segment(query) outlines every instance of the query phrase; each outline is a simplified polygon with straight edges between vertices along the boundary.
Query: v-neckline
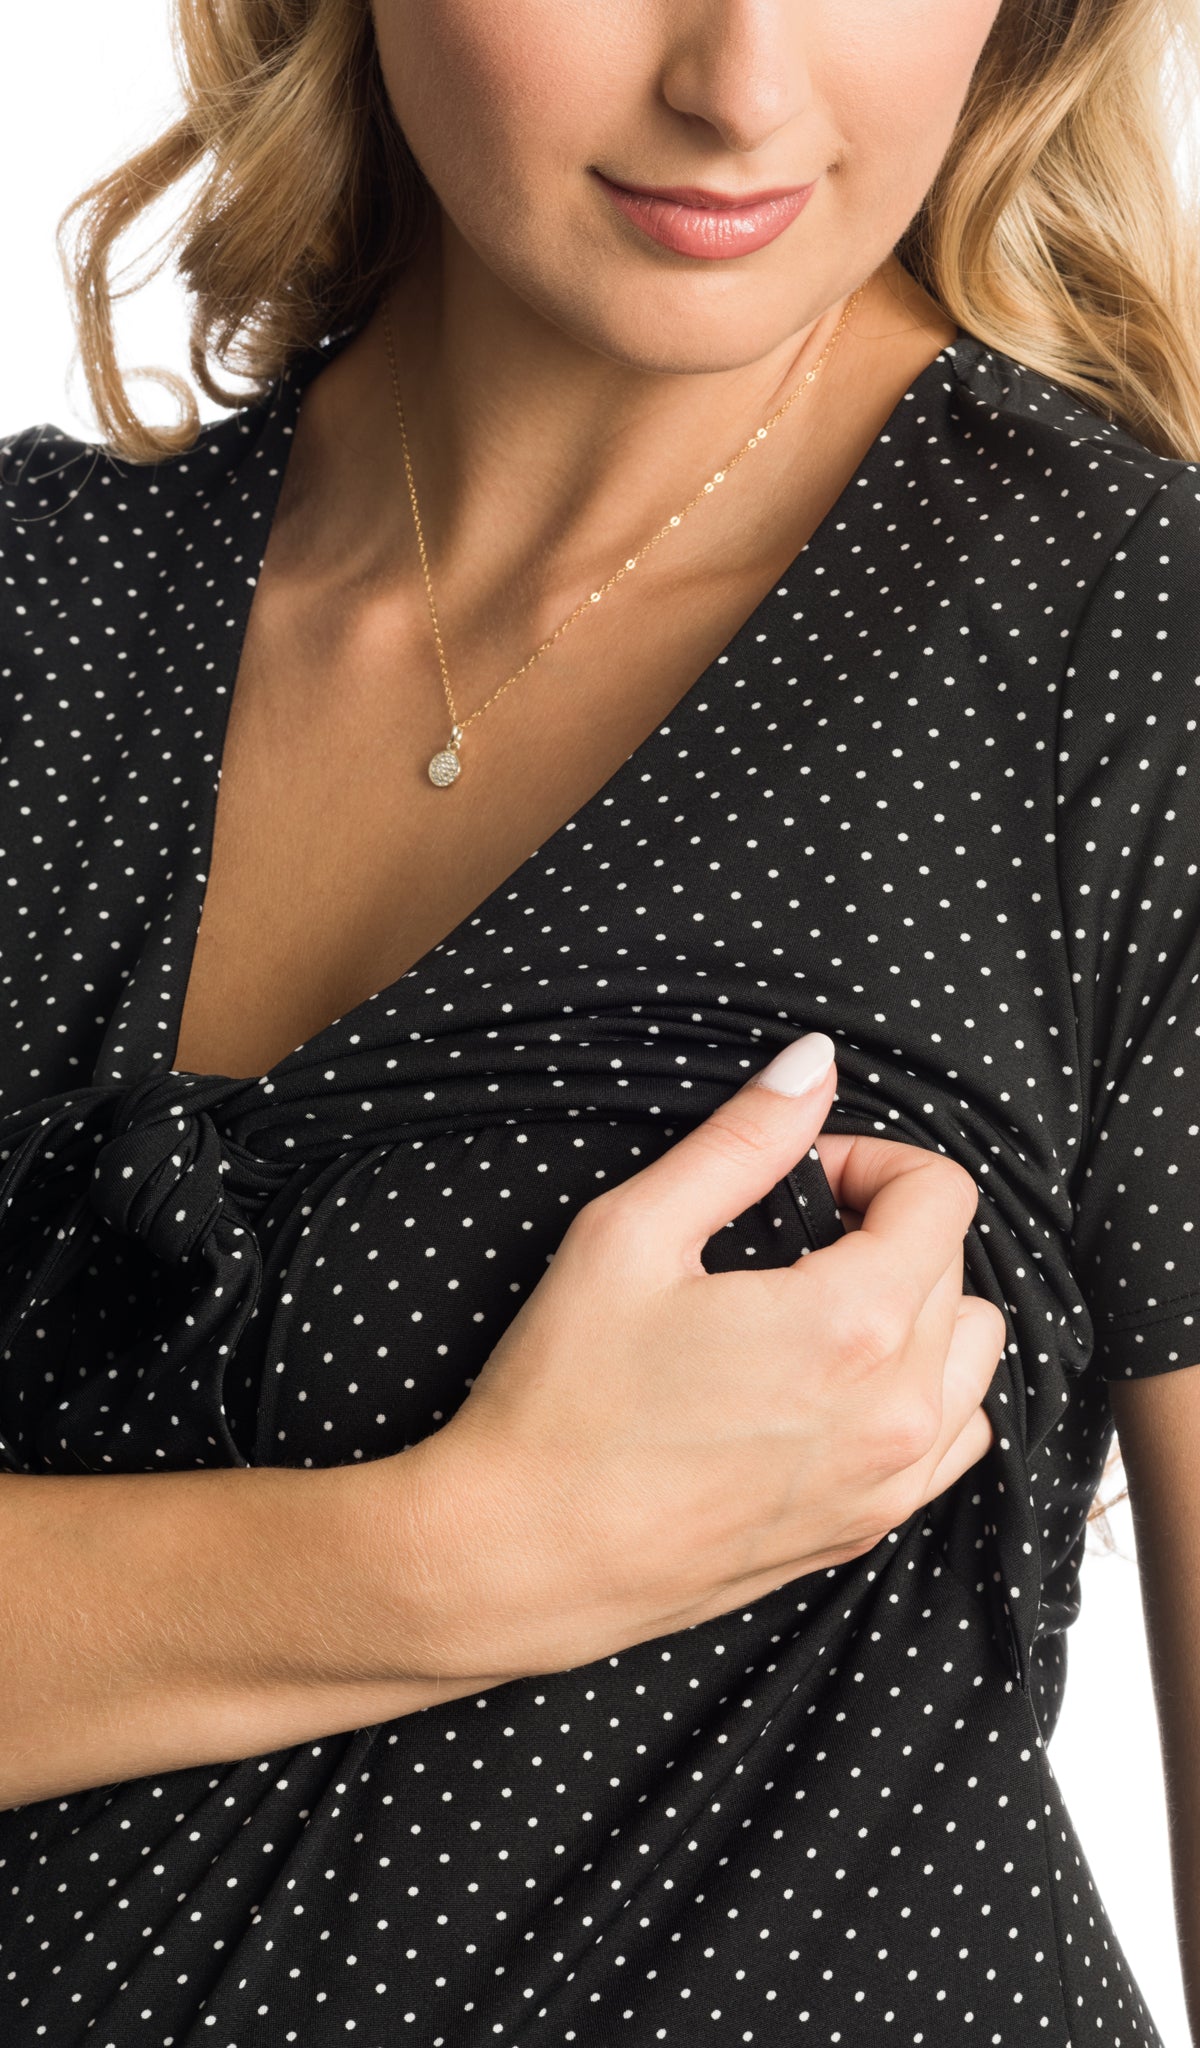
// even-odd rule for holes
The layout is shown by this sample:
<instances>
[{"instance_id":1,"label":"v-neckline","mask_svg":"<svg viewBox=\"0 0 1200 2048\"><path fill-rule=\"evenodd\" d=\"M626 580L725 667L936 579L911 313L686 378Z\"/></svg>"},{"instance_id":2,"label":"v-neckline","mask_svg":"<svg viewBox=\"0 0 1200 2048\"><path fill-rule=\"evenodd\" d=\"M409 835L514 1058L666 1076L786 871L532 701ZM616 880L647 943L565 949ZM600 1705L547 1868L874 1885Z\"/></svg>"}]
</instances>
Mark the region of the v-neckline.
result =
<instances>
[{"instance_id":1,"label":"v-neckline","mask_svg":"<svg viewBox=\"0 0 1200 2048\"><path fill-rule=\"evenodd\" d=\"M232 1088L253 1088L308 1061L382 1001L427 972L431 962L520 884L520 878L607 807L637 769L647 750L668 723L684 718L701 695L752 641L781 585L809 575L838 535L844 549L847 515L869 485L879 460L894 460L896 426L916 413L919 396L943 372L947 359L974 339L959 326L954 337L919 372L900 396L841 492L804 545L671 708L588 797L402 973L314 1032L256 1076L228 1076ZM264 442L287 438L285 453L274 469L266 504L258 508L260 541L246 579L239 616L216 700L225 706L212 740L219 765L207 792L201 826L201 865L173 900L170 913L173 930L187 934L187 949L181 972L173 964L169 1003L160 1003L156 1022L162 1036L149 1051L151 1062L186 1084L222 1077L164 1065L163 1044L175 1052L196 958L213 853L221 771L225 758L233 699L251 612L286 476L299 404L309 383L351 338L347 334L315 347L283 372L273 388L258 401ZM136 1019L126 1014L125 1037L138 1038Z\"/></svg>"}]
</instances>

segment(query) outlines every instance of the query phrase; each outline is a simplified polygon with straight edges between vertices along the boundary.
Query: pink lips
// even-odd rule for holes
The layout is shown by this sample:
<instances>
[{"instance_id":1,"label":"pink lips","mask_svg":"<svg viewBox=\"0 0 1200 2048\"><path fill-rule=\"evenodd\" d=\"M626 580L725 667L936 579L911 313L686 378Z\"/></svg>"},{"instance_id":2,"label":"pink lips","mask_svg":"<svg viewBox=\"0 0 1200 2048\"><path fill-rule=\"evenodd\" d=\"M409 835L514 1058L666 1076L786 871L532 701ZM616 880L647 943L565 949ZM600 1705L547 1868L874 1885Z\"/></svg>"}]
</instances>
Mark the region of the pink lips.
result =
<instances>
[{"instance_id":1,"label":"pink lips","mask_svg":"<svg viewBox=\"0 0 1200 2048\"><path fill-rule=\"evenodd\" d=\"M815 185L761 194L752 199L731 201L721 195L709 195L691 187L652 191L620 186L596 170L595 175L616 206L652 239L680 254L708 258L724 258L749 253L775 240L803 209Z\"/></svg>"}]
</instances>

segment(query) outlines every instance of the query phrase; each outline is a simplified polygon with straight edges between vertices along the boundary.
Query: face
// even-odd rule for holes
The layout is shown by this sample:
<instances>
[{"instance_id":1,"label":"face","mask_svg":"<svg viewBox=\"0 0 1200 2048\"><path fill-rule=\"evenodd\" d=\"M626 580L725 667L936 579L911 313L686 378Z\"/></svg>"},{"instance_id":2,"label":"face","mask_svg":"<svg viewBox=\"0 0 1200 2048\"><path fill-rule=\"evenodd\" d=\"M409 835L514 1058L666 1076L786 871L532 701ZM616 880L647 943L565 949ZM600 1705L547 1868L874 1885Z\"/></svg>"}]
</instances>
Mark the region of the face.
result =
<instances>
[{"instance_id":1,"label":"face","mask_svg":"<svg viewBox=\"0 0 1200 2048\"><path fill-rule=\"evenodd\" d=\"M919 207L947 148L1001 0L503 0L373 0L381 63L397 119L439 202L448 243L458 258L479 268L486 293L509 295L591 349L647 370L717 370L756 360L844 296L884 261ZM745 227L736 229L738 254L712 258L664 245L637 222L653 218L667 235L688 235L684 213L614 199L608 180L621 187L701 187L705 193L739 197L813 186L799 210L783 206L783 232L747 248Z\"/></svg>"}]
</instances>

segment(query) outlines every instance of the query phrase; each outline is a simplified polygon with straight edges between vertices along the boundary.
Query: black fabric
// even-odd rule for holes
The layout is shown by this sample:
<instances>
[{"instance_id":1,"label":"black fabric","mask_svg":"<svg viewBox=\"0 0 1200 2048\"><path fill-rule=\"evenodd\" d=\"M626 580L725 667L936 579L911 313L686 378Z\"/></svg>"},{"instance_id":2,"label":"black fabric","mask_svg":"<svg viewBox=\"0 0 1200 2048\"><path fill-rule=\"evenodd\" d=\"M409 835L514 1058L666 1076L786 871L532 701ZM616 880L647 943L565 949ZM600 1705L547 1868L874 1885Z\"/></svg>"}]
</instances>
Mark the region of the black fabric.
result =
<instances>
[{"instance_id":1,"label":"black fabric","mask_svg":"<svg viewBox=\"0 0 1200 2048\"><path fill-rule=\"evenodd\" d=\"M1045 1750L1059 1711L1087 1514L1113 1433L1106 1380L1198 1363L1197 1132L1200 1128L1199 466L1157 457L1050 381L961 332L913 384L812 541L669 716L577 812L406 974L250 1081L170 1069L203 899L221 751L243 632L302 392L329 353L317 351L183 458L135 469L44 427L5 444L0 736L0 1427L10 1472L137 1472L249 1463L322 1467L399 1452L451 1414L580 1205L670 1144L799 1031L819 1025L838 1041L840 1089L828 1125L944 1149L979 1180L966 1283L1004 1310L1011 1339L986 1401L996 1443L963 1479L857 1561L795 1579L766 1601L591 1664L264 1756L119 1783L0 1812L0 2031L15 2048L216 2048L524 2044L861 2042L869 2027L926 2047L1160 2043L1093 1882ZM815 1153L705 1247L709 1268L793 1261L841 1227Z\"/></svg>"}]
</instances>

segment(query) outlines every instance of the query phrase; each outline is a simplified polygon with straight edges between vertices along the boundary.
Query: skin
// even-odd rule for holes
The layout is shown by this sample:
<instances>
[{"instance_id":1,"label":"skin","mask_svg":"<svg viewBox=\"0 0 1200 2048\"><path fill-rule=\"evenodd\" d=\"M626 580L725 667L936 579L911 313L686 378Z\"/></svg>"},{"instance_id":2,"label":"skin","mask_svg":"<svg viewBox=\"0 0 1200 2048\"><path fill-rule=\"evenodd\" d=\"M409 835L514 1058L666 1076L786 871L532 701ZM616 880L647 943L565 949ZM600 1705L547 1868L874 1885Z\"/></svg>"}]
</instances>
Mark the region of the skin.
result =
<instances>
[{"instance_id":1,"label":"skin","mask_svg":"<svg viewBox=\"0 0 1200 2048\"><path fill-rule=\"evenodd\" d=\"M399 121L441 204L439 234L392 293L407 391L420 394L410 431L442 613L460 651L523 656L571 607L601 561L620 560L790 388L859 282L872 280L803 434L772 436L755 455L756 491L722 503L720 526L688 524L657 582L677 603L653 608L675 644L711 583L716 544L732 591L725 621L714 613L716 648L824 511L915 371L949 337L946 323L889 256L937 170L998 7L989 0L476 0L376 0L383 74ZM393 742L417 721L400 687L407 651L427 660L426 622L374 320L307 397L252 616L225 756L216 850L175 1064L198 1071L254 1074L402 967L378 942L395 931L404 846L391 835ZM55 1549L44 1526L13 1583L31 1585L31 1633L15 1662L28 1676L68 1584L73 1603L113 1604L107 1566L124 1615L150 1616L145 1647L126 1634L126 1672L103 1674L102 1700L82 1715L78 1660L52 1660L33 1690L37 1728L0 1731L43 1776L0 1784L5 1803L58 1795L139 1772L252 1754L478 1690L481 1683L406 1682L370 1701L301 1687L233 1692L221 1659L231 1600L190 1633L191 1667L164 1675L155 1607L168 1578L129 1595L129 1560L172 1555L183 1511L159 1490L292 1475L207 1473L143 1480L105 1480L111 1546L80 1591L79 1542ZM1193 1732L1200 1716L1200 1532L1193 1447L1200 1437L1200 1367L1111 1389L1130 1480L1168 1755L1176 1889L1193 2030L1200 2040L1200 1783ZM749 190L821 178L810 207L774 245L724 265L673 258L629 229L587 178L590 163L623 180ZM459 895L428 887L429 926L408 928L402 951L421 951L505 872L521 850L486 813L475 811L476 842L491 833L492 872L462 868L462 846L449 840L429 873L454 876ZM304 1558L303 1637L330 1557L307 1554L310 1515L284 1545L273 1493L270 1552ZM235 1554L242 1602L256 1530L227 1522L208 1583ZM372 1564L330 1515L337 1568L355 1556L355 1587L336 1606L342 1625ZM577 785L551 794L563 816L616 762L577 756ZM297 1635L273 1578L259 1656ZM346 902L371 902L370 863L378 862L383 910L354 927ZM320 895L331 831L343 851L337 902ZM215 1526L210 1502L182 1546L192 1562ZM337 815L336 766L350 752L353 773L347 817ZM854 1153L837 1137L822 1149L834 1185ZM421 853L446 810L422 790ZM224 1729L214 1739L213 1675L226 1683ZM297 733L310 735L310 758L284 758ZM295 820L314 819L315 850L296 839ZM304 933L288 930L287 904L303 904ZM262 934L277 934L279 961L264 959ZM702 654L682 648L680 686ZM376 794L369 773L377 754L388 776ZM326 722L335 672L340 727ZM237 1641L231 1667L242 1686L245 1644ZM637 732L614 726L616 756Z\"/></svg>"},{"instance_id":2,"label":"skin","mask_svg":"<svg viewBox=\"0 0 1200 2048\"><path fill-rule=\"evenodd\" d=\"M173 1065L192 1072L255 1075L410 966L596 789L716 656L827 514L910 382L955 332L888 254L935 176L996 10L991 0L376 0L383 70L399 121L440 200L438 230L389 293L439 609L466 712L697 487L799 379L858 284L871 282L817 392L581 629L474 730L465 791L432 792L423 765L446 734L378 316L308 385L258 580L223 745L213 855ZM962 1295L962 1235L978 1191L952 1161L875 1139L821 1138L824 1171L854 1230L791 1276L741 1275L731 1316L729 1286L695 1275L702 1236L765 1192L810 1147L834 1090L806 1102L750 1086L625 1189L558 1254L451 1424L394 1457L307 1474L228 1472L84 1482L54 1514L25 1478L0 1489L0 1547L19 1558L9 1630L24 1686L0 1686L0 1801L26 1800L350 1729L503 1681L480 1673L551 1669L730 1607L835 1554L853 1553L972 1466L992 1436L981 1406L1006 1331L992 1305ZM593 163L626 180L743 190L820 180L808 209L769 247L718 265L667 254L621 219L589 175ZM612 1383L656 1423L653 1451L613 1413ZM744 1317L754 1318L766 1369L747 1400ZM589 1368L588 1333L614 1306L603 1381ZM694 1412L669 1390L694 1388L698 1340L712 1364ZM779 1479L771 1524L756 1433ZM73 1631L46 1622L88 1615L86 1672ZM123 1488L103 1517L81 1487ZM240 1560L239 1609L220 1572L227 1555ZM803 1459L787 1470L779 1409ZM619 1225L650 1198L650 1228ZM863 1427L848 1431L848 1383Z\"/></svg>"},{"instance_id":3,"label":"skin","mask_svg":"<svg viewBox=\"0 0 1200 2048\"><path fill-rule=\"evenodd\" d=\"M450 796L429 786L423 767L448 730L378 313L307 390L252 610L223 761L212 870L174 1064L185 1069L252 1075L400 974L477 905L600 786L718 654L827 514L911 381L956 331L891 255L947 150L999 0L677 0L375 0L381 65L397 118L439 202L433 233L388 293L420 510L457 710L465 718L714 472L802 379L859 284L867 287L821 376L733 475L467 731L462 782ZM817 180L809 205L771 245L723 262L682 257L653 243L619 213L591 174L593 164L620 180L747 192Z\"/></svg>"},{"instance_id":4,"label":"skin","mask_svg":"<svg viewBox=\"0 0 1200 2048\"><path fill-rule=\"evenodd\" d=\"M683 497L790 388L854 288L881 271L860 331L902 326L897 300L921 312L889 254L919 206L949 145L973 71L999 9L990 0L732 0L406 0L376 0L374 12L384 78L398 121L442 208L442 245L398 297L408 312L406 383L421 394L427 536L439 553L441 578L469 590L501 552L509 569L552 552L583 571L645 524L664 498ZM709 263L664 252L623 219L588 173L593 164L619 181L749 190L820 180L806 210L772 245L731 262ZM874 353L886 365L886 335Z\"/></svg>"}]
</instances>

